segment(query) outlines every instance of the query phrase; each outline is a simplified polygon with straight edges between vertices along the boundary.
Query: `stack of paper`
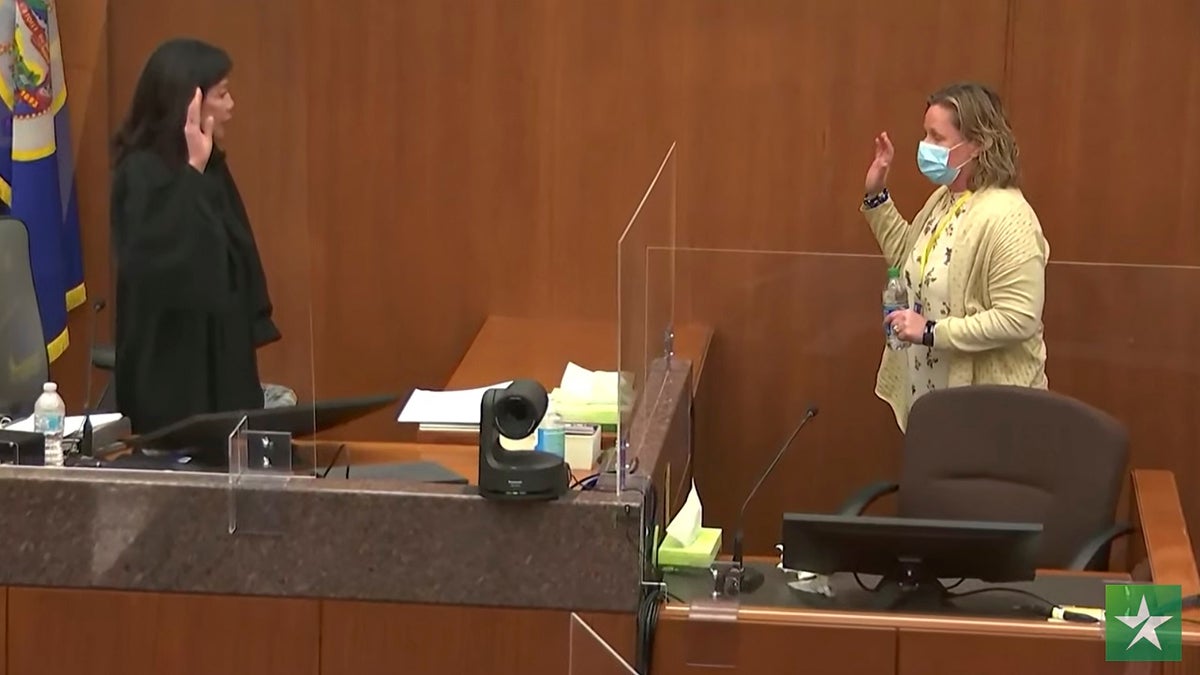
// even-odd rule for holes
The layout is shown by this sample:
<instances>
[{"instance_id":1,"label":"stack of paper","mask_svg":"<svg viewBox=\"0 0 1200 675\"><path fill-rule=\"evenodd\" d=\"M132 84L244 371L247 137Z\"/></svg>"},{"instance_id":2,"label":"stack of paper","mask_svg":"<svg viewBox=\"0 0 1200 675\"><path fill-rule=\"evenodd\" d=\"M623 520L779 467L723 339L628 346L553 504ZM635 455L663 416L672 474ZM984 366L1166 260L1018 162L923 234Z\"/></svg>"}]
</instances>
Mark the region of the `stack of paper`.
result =
<instances>
[{"instance_id":1,"label":"stack of paper","mask_svg":"<svg viewBox=\"0 0 1200 675\"><path fill-rule=\"evenodd\" d=\"M397 418L399 423L416 423L425 428L442 426L447 427L478 426L480 419L480 411L482 396L487 390L497 388L507 388L511 381L468 390L446 390L442 391L415 389Z\"/></svg>"},{"instance_id":2,"label":"stack of paper","mask_svg":"<svg viewBox=\"0 0 1200 675\"><path fill-rule=\"evenodd\" d=\"M64 436L71 437L82 433L84 423L88 416L66 416L64 423ZM118 421L122 419L122 413L106 413L104 414L91 414L91 418L93 430L97 430L101 427ZM31 416L3 426L4 429L13 431L34 432L34 420Z\"/></svg>"},{"instance_id":3,"label":"stack of paper","mask_svg":"<svg viewBox=\"0 0 1200 675\"><path fill-rule=\"evenodd\" d=\"M592 371L573 363L567 363L559 385L548 394L554 410L568 423L586 424L614 427L618 424L622 382L618 372ZM396 419L401 423L417 423L424 429L448 428L455 429L471 426L478 427L482 394L489 389L507 387L511 380L484 387L465 390L415 390ZM625 398L632 400L632 395L627 392Z\"/></svg>"},{"instance_id":4,"label":"stack of paper","mask_svg":"<svg viewBox=\"0 0 1200 675\"><path fill-rule=\"evenodd\" d=\"M561 378L560 385L551 392L550 396L554 409L566 422L615 426L619 420L619 404L621 385L620 373L609 371L592 371L572 363L568 363Z\"/></svg>"}]
</instances>

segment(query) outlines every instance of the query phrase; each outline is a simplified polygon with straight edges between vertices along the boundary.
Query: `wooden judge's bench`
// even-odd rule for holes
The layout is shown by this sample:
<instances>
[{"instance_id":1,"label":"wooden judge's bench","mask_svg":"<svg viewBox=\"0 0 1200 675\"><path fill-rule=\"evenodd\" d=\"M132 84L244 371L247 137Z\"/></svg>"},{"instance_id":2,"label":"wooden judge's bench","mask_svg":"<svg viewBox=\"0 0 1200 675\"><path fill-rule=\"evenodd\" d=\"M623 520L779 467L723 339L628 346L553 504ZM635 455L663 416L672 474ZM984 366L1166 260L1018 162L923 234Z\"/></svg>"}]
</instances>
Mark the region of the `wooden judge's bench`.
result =
<instances>
[{"instance_id":1,"label":"wooden judge's bench","mask_svg":"<svg viewBox=\"0 0 1200 675\"><path fill-rule=\"evenodd\" d=\"M642 574L642 502L639 494L576 490L558 501L514 506L485 501L468 486L357 479L335 481L303 478L269 484L240 484L221 474L0 467L0 625L0 675L121 674L532 674L617 675L635 661ZM1168 664L1105 663L1102 626L1047 622L1031 618L842 611L787 594L769 561L755 561L769 571L763 592L744 597L735 611L713 612L698 582L670 576L654 630L651 672L664 675L719 672L889 675L1200 672L1200 631L1184 628L1184 662ZM552 387L568 361L615 370L615 326L592 322L552 322L494 317L486 322L446 387L477 387L528 373ZM1116 571L1104 573L1043 572L1037 581L1054 593L1056 578L1078 587L1091 581L1143 579L1180 586L1184 595L1200 593L1200 582L1173 475L1162 471L1134 471L1130 516L1138 528ZM690 471L691 394L707 360L711 331L689 326L676 334L677 358L649 369L660 404L635 415L640 470L675 509ZM441 433L414 443L316 442L317 462L364 464L403 461L434 461L474 482L477 462L474 434ZM537 350L514 351L505 344L537 342Z\"/></svg>"}]
</instances>

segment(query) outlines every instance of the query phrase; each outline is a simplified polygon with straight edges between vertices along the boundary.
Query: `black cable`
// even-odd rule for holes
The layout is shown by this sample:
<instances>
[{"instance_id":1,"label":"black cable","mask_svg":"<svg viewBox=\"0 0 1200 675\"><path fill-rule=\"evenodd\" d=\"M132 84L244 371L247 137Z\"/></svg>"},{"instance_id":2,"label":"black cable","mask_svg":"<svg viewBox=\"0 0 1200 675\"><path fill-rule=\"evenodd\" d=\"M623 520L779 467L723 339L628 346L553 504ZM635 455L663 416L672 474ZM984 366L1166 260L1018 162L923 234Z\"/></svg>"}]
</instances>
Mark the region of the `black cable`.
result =
<instances>
[{"instance_id":1,"label":"black cable","mask_svg":"<svg viewBox=\"0 0 1200 675\"><path fill-rule=\"evenodd\" d=\"M574 479L569 488L570 489L574 489L578 487L582 490L587 490L592 488L599 477L598 472L581 478Z\"/></svg>"},{"instance_id":2,"label":"black cable","mask_svg":"<svg viewBox=\"0 0 1200 675\"><path fill-rule=\"evenodd\" d=\"M1050 608L1049 615L1053 616L1054 610L1061 610L1063 620L1072 622L1087 623L1101 623L1100 619L1090 615L1065 609L1062 605L1052 602L1040 595L1021 589L999 586L976 589L969 591L947 594L950 599L955 599L984 593L1007 592L1031 598Z\"/></svg>"},{"instance_id":3,"label":"black cable","mask_svg":"<svg viewBox=\"0 0 1200 675\"><path fill-rule=\"evenodd\" d=\"M638 642L635 670L639 675L650 675L651 667L654 640L659 612L662 593L661 586L653 585L646 585L639 606L637 620Z\"/></svg>"},{"instance_id":4,"label":"black cable","mask_svg":"<svg viewBox=\"0 0 1200 675\"><path fill-rule=\"evenodd\" d=\"M1084 623L1101 623L1099 619L1090 615L1070 610L1041 596L1026 590L1001 586L993 586L955 593L948 591L963 583L964 579L960 578L957 582L945 588L945 598L950 601L974 595L986 593L1006 592L1025 596L1035 600L1049 608L1049 615L1053 616L1055 610L1061 610L1063 620ZM882 587L883 579L873 587L869 587L864 584L856 572L853 577L861 589L871 592L876 592Z\"/></svg>"},{"instance_id":5,"label":"black cable","mask_svg":"<svg viewBox=\"0 0 1200 675\"><path fill-rule=\"evenodd\" d=\"M643 495L643 546L642 573L645 580L642 584L637 615L637 634L635 671L640 675L649 675L651 667L654 640L661 603L665 597L666 591L661 568L657 564L656 550L657 546L656 536L658 520L656 491L651 484Z\"/></svg>"},{"instance_id":6,"label":"black cable","mask_svg":"<svg viewBox=\"0 0 1200 675\"><path fill-rule=\"evenodd\" d=\"M346 443L340 443L333 457L324 469L317 474L317 477L322 478L327 478L330 472L346 448ZM346 463L346 478L349 479L350 469L350 464ZM316 453L314 452L314 458Z\"/></svg>"}]
</instances>

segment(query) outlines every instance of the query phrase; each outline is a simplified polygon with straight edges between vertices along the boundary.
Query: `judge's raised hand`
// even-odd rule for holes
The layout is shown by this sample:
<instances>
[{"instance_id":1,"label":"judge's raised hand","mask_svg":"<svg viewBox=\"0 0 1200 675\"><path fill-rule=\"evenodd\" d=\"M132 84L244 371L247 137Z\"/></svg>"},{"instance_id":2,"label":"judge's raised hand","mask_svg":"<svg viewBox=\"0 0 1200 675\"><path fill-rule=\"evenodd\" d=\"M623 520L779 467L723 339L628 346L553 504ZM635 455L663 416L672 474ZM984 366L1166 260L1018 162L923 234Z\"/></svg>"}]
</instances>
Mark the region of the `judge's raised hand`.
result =
<instances>
[{"instance_id":1,"label":"judge's raised hand","mask_svg":"<svg viewBox=\"0 0 1200 675\"><path fill-rule=\"evenodd\" d=\"M885 131L875 138L875 147L874 158L866 173L865 186L866 194L875 195L882 191L886 186L888 174L896 150Z\"/></svg>"},{"instance_id":2,"label":"judge's raised hand","mask_svg":"<svg viewBox=\"0 0 1200 675\"><path fill-rule=\"evenodd\" d=\"M213 147L213 127L214 121L211 116L201 120L201 110L202 94L198 87L187 109L184 130L187 147L189 164L198 171L203 172L211 155Z\"/></svg>"}]
</instances>

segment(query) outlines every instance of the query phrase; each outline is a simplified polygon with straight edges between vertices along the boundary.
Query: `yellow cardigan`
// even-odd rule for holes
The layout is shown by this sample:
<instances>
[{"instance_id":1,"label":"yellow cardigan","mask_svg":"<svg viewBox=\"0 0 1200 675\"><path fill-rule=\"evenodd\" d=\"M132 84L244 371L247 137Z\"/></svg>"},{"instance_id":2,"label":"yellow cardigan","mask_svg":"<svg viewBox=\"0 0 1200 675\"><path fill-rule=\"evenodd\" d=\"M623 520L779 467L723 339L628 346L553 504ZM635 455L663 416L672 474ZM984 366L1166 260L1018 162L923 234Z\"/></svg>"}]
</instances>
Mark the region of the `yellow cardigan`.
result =
<instances>
[{"instance_id":1,"label":"yellow cardigan","mask_svg":"<svg viewBox=\"0 0 1200 675\"><path fill-rule=\"evenodd\" d=\"M1019 189L985 189L973 195L956 225L955 250L949 266L950 317L938 322L934 329L934 348L949 361L949 386L1000 384L1047 388L1046 355L1042 314L1049 247L1035 213ZM891 199L873 209L861 208L889 266L902 267L904 257L910 254L924 224L951 209L953 198L946 187L936 189L911 224L904 220ZM891 405L901 430L906 429L908 413L908 364L904 353L885 348L876 383L876 395Z\"/></svg>"}]
</instances>

